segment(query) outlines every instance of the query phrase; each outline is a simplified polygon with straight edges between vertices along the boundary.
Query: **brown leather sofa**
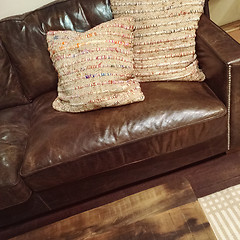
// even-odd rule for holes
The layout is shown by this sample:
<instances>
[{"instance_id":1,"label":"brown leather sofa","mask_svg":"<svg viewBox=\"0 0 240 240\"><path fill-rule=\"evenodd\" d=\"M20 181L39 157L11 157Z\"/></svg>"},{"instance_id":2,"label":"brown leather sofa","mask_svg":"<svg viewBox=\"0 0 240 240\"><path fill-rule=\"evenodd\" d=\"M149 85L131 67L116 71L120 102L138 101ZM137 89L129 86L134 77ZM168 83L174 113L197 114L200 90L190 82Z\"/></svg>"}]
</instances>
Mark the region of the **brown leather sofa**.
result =
<instances>
[{"instance_id":1,"label":"brown leather sofa","mask_svg":"<svg viewBox=\"0 0 240 240\"><path fill-rule=\"evenodd\" d=\"M238 148L240 139L240 45L231 38L204 15L200 21L196 39L198 60L207 78L203 83L185 82L154 82L141 84L145 97L145 101L115 108L107 108L95 111L76 114L57 112L50 106L56 96L57 76L50 59L45 38L47 30L59 30L66 29L85 31L102 22L112 19L109 0L60 0L29 13L19 16L11 17L0 21L0 220L0 225L3 236L9 235L13 227L30 221L41 216L50 216L53 212L96 197L127 185L180 168L234 149Z\"/></svg>"}]
</instances>

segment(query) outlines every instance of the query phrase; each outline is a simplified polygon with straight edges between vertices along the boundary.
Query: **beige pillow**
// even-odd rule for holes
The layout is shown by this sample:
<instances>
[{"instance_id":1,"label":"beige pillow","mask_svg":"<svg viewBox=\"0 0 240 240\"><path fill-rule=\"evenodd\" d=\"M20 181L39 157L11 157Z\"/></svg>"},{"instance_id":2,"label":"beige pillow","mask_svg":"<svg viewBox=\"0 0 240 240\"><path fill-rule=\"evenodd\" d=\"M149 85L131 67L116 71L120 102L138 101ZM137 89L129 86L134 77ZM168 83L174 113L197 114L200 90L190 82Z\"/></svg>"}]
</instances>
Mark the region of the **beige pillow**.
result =
<instances>
[{"instance_id":1,"label":"beige pillow","mask_svg":"<svg viewBox=\"0 0 240 240\"><path fill-rule=\"evenodd\" d=\"M143 81L164 81L168 80L183 81L203 81L205 77L200 69L199 71L197 57L195 51L195 42L196 30L198 27L198 22L203 11L204 0L111 0L113 14L115 18L122 16L132 15L135 19L134 44L134 51L135 73L136 77Z\"/></svg>"},{"instance_id":2,"label":"beige pillow","mask_svg":"<svg viewBox=\"0 0 240 240\"><path fill-rule=\"evenodd\" d=\"M132 77L133 71L133 20L130 16L103 23L83 33L72 31L51 31L47 33L47 37L48 47L52 61L58 73L58 95L53 104L53 108L60 111L69 112L80 112L87 111L104 107L117 106L145 100L138 81Z\"/></svg>"}]
</instances>

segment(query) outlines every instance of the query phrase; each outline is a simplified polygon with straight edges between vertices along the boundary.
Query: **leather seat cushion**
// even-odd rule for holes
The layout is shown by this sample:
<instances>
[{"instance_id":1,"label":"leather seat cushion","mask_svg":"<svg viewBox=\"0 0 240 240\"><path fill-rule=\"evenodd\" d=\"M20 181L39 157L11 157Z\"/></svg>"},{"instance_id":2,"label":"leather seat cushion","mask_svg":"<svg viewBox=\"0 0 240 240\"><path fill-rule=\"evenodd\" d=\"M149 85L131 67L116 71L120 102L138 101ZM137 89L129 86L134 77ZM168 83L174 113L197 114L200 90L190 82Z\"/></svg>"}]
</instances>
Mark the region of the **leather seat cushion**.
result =
<instances>
[{"instance_id":1,"label":"leather seat cushion","mask_svg":"<svg viewBox=\"0 0 240 240\"><path fill-rule=\"evenodd\" d=\"M26 150L26 157L21 170L21 175L30 187L38 192L69 182L75 181L123 167L155 157L173 152L215 139L216 137L226 135L226 108L217 98L205 83L167 82L141 83L142 90L146 98L145 101L115 108L109 108L83 113L64 113L55 111L51 105L56 96L56 92L51 92L35 99L33 103L33 109L32 122L28 146Z\"/></svg>"},{"instance_id":2,"label":"leather seat cushion","mask_svg":"<svg viewBox=\"0 0 240 240\"><path fill-rule=\"evenodd\" d=\"M30 105L25 105L12 108L8 108L0 111L0 177L0 209L4 209L11 206L16 205L25 201L29 198L31 194L31 190L26 186L20 177L19 173L21 165L22 164L26 146L30 122Z\"/></svg>"}]
</instances>

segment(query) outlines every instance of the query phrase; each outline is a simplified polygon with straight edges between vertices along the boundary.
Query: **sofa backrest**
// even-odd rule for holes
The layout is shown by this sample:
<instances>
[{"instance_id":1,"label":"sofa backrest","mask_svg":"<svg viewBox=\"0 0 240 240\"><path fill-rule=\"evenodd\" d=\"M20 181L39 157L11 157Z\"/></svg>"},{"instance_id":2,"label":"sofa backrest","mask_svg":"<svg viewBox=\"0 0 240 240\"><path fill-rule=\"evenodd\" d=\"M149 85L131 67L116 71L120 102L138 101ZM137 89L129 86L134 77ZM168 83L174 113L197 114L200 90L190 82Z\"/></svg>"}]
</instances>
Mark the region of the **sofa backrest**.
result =
<instances>
[{"instance_id":1,"label":"sofa backrest","mask_svg":"<svg viewBox=\"0 0 240 240\"><path fill-rule=\"evenodd\" d=\"M0 40L0 109L28 103L27 99L24 95L16 73L11 63L8 55L2 43L1 38Z\"/></svg>"},{"instance_id":2,"label":"sofa backrest","mask_svg":"<svg viewBox=\"0 0 240 240\"><path fill-rule=\"evenodd\" d=\"M46 33L50 30L68 30L85 31L101 23L112 19L112 15L109 0L58 0L34 11L21 15L4 19L0 21L0 37L5 48L8 53L10 60L16 71L20 83L27 98L31 100L43 93L53 90L57 88L57 74L51 62L47 48ZM1 76L0 77L0 81L2 81Z\"/></svg>"}]
</instances>

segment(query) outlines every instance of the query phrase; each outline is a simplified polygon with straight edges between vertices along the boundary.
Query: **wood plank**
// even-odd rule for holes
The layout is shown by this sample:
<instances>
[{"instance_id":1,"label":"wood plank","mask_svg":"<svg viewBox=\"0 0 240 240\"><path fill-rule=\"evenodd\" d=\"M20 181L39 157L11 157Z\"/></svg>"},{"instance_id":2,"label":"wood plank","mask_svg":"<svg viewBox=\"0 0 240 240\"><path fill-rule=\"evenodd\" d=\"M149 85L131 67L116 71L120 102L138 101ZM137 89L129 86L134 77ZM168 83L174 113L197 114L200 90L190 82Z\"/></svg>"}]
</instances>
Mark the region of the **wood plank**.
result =
<instances>
[{"instance_id":1,"label":"wood plank","mask_svg":"<svg viewBox=\"0 0 240 240\"><path fill-rule=\"evenodd\" d=\"M181 210L186 220L186 224L187 224L192 235L193 239L202 240L212 239L216 239L216 238L204 213L199 203L196 200L196 202L185 205L179 207Z\"/></svg>"},{"instance_id":2,"label":"wood plank","mask_svg":"<svg viewBox=\"0 0 240 240\"><path fill-rule=\"evenodd\" d=\"M188 240L193 238L186 233L189 233L189 229L187 225L186 223L185 225L185 218L181 211L179 211L181 210L176 208L171 211L171 218L175 227L176 231L179 231L178 235L178 239L181 240Z\"/></svg>"},{"instance_id":3,"label":"wood plank","mask_svg":"<svg viewBox=\"0 0 240 240\"><path fill-rule=\"evenodd\" d=\"M240 183L240 151L232 153L218 157L190 167L186 168L181 171L178 171L172 174L180 177L184 177L190 182L193 189L195 193L198 198L208 195L214 192L222 190L229 187Z\"/></svg>"},{"instance_id":4,"label":"wood plank","mask_svg":"<svg viewBox=\"0 0 240 240\"><path fill-rule=\"evenodd\" d=\"M221 26L221 28L225 31L234 39L238 42L240 43L240 20L234 22Z\"/></svg>"},{"instance_id":5,"label":"wood plank","mask_svg":"<svg viewBox=\"0 0 240 240\"><path fill-rule=\"evenodd\" d=\"M240 43L240 29L239 29L237 30L236 30L229 32L229 35L238 42Z\"/></svg>"},{"instance_id":6,"label":"wood plank","mask_svg":"<svg viewBox=\"0 0 240 240\"><path fill-rule=\"evenodd\" d=\"M188 181L182 178L180 178L175 181L171 181L141 192L131 195L119 200L99 207L76 215L63 220L16 237L11 240L23 240L62 239L75 240L79 239L98 240L141 240L172 239L192 239L192 232L189 231L189 227L186 223L186 219L190 219L193 213L188 211L184 208L184 213L183 215L181 205L193 204L191 202L196 202L196 198ZM204 231L204 227L198 227L195 232ZM201 216L198 211L197 215Z\"/></svg>"},{"instance_id":7,"label":"wood plank","mask_svg":"<svg viewBox=\"0 0 240 240\"><path fill-rule=\"evenodd\" d=\"M158 240L165 239L169 240L173 239L186 240L212 240L216 239L207 221L203 213L199 208L195 213L194 209L200 207L197 201L183 206L172 209L163 213L155 214L146 218L142 220L125 226L118 227L108 230L104 232L97 232L85 238L91 240ZM79 240L84 238L77 237L73 240Z\"/></svg>"},{"instance_id":8,"label":"wood plank","mask_svg":"<svg viewBox=\"0 0 240 240\"><path fill-rule=\"evenodd\" d=\"M238 30L240 29L240 20L236 20L238 21L235 21L231 23L226 24L220 27L225 31L228 32L228 33L233 31Z\"/></svg>"}]
</instances>

